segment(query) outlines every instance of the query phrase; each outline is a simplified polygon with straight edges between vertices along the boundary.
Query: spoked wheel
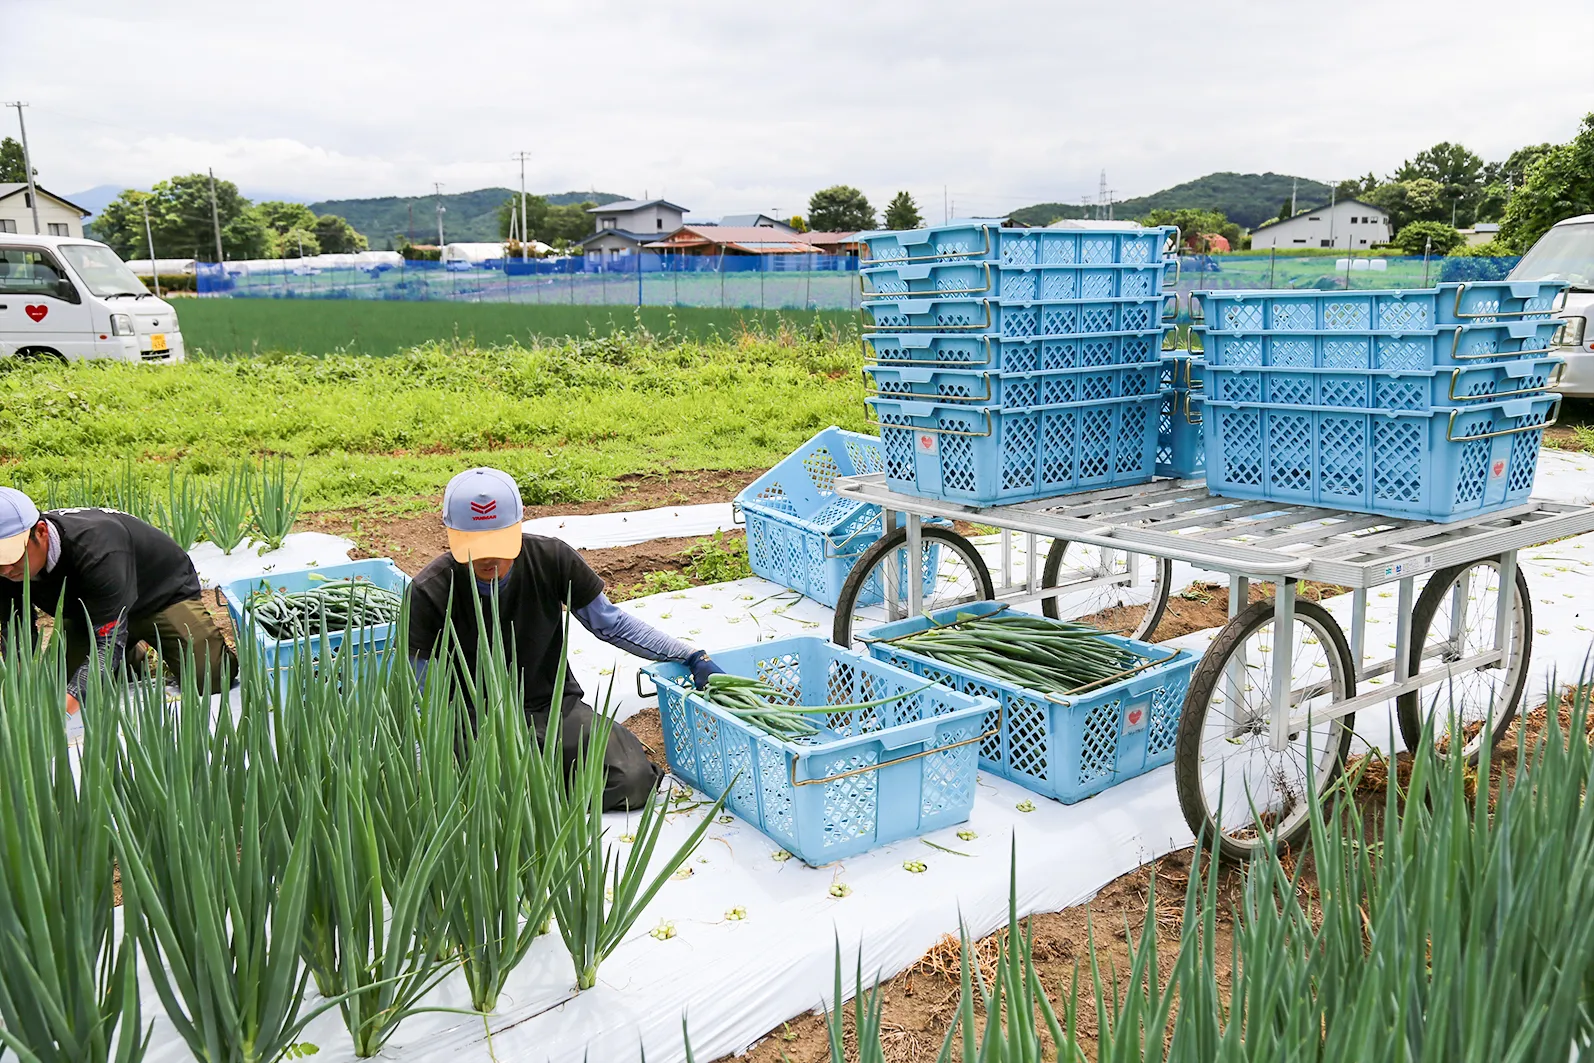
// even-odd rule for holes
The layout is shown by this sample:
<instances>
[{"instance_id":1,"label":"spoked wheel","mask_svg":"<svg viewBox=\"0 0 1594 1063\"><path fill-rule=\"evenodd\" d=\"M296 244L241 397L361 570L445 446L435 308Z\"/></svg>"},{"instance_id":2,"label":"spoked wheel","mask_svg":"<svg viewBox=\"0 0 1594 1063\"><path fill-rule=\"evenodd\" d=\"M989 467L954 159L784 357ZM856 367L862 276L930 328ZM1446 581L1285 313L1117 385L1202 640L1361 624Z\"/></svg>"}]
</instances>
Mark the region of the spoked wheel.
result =
<instances>
[{"instance_id":1,"label":"spoked wheel","mask_svg":"<svg viewBox=\"0 0 1594 1063\"><path fill-rule=\"evenodd\" d=\"M908 570L905 528L899 527L873 544L858 558L842 587L835 611L833 642L846 648L854 644L854 634L908 615ZM946 528L922 526L920 558L912 568L922 581L922 610L932 612L994 597L995 589L986 563L970 540Z\"/></svg>"},{"instance_id":2,"label":"spoked wheel","mask_svg":"<svg viewBox=\"0 0 1594 1063\"><path fill-rule=\"evenodd\" d=\"M1045 616L1055 619L1086 619L1104 630L1149 642L1167 606L1172 577L1171 560L1055 538L1048 553L1041 582L1043 588L1063 587L1063 593L1041 600ZM1115 577L1125 577L1122 582L1108 583ZM1085 585L1075 590L1066 589L1073 584Z\"/></svg>"},{"instance_id":3,"label":"spoked wheel","mask_svg":"<svg viewBox=\"0 0 1594 1063\"><path fill-rule=\"evenodd\" d=\"M1296 601L1292 648L1277 659L1289 662L1292 707L1272 706L1274 603L1270 600L1250 605L1222 629L1195 669L1181 715L1175 757L1176 784L1182 809L1192 831L1217 844L1221 857L1245 861L1263 852L1269 837L1277 848L1297 845L1308 829L1311 794L1323 794L1339 775L1352 737L1353 716L1318 718L1330 704L1354 696L1354 671L1350 648L1340 627L1326 611L1312 602ZM1270 744L1270 723L1275 711L1313 714L1310 725L1290 734L1287 748L1275 751Z\"/></svg>"},{"instance_id":4,"label":"spoked wheel","mask_svg":"<svg viewBox=\"0 0 1594 1063\"><path fill-rule=\"evenodd\" d=\"M1518 566L1505 635L1505 659L1484 669L1469 670L1397 698L1397 717L1406 748L1416 749L1427 716L1432 713L1435 750L1445 756L1460 742L1461 754L1469 763L1477 757L1485 740L1497 741L1506 735L1524 693L1533 635L1531 602L1525 574ZM1410 674L1418 674L1426 659L1429 668L1485 653L1495 648L1501 572L1496 558L1440 569L1426 583L1412 615Z\"/></svg>"}]
</instances>

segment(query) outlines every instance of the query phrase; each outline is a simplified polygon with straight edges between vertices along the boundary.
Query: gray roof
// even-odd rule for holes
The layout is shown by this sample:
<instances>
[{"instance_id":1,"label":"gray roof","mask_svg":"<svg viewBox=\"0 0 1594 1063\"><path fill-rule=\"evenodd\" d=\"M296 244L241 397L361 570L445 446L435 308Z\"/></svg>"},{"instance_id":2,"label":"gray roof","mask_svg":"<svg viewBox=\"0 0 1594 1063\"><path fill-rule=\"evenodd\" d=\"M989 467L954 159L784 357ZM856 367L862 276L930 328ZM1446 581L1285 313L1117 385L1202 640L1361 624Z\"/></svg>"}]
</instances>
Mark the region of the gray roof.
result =
<instances>
[{"instance_id":1,"label":"gray roof","mask_svg":"<svg viewBox=\"0 0 1594 1063\"><path fill-rule=\"evenodd\" d=\"M618 201L600 206L588 208L588 213L620 213L638 210L651 206L660 205L685 213L688 209L663 199L650 199L641 201L629 200Z\"/></svg>"},{"instance_id":2,"label":"gray roof","mask_svg":"<svg viewBox=\"0 0 1594 1063\"><path fill-rule=\"evenodd\" d=\"M1301 209L1290 218L1275 218L1264 222L1256 227L1253 232L1263 228L1289 221L1314 212L1345 204L1355 204L1377 212L1387 218L1387 212L1382 208L1356 198L1339 199L1334 204L1324 203Z\"/></svg>"},{"instance_id":3,"label":"gray roof","mask_svg":"<svg viewBox=\"0 0 1594 1063\"><path fill-rule=\"evenodd\" d=\"M92 212L54 193L50 192L36 182L34 186L36 191L80 212L84 216L89 216ZM0 200L26 190L28 186L25 182L0 182Z\"/></svg>"},{"instance_id":4,"label":"gray roof","mask_svg":"<svg viewBox=\"0 0 1594 1063\"><path fill-rule=\"evenodd\" d=\"M772 227L782 229L789 232L796 232L787 221L762 213L728 215L721 219L718 224L729 227L758 227L761 220L774 223Z\"/></svg>"},{"instance_id":5,"label":"gray roof","mask_svg":"<svg viewBox=\"0 0 1594 1063\"><path fill-rule=\"evenodd\" d=\"M578 246L583 246L602 237L609 236L615 236L639 245L657 239L660 234L656 233L643 234L619 229L601 229L580 241Z\"/></svg>"}]
</instances>

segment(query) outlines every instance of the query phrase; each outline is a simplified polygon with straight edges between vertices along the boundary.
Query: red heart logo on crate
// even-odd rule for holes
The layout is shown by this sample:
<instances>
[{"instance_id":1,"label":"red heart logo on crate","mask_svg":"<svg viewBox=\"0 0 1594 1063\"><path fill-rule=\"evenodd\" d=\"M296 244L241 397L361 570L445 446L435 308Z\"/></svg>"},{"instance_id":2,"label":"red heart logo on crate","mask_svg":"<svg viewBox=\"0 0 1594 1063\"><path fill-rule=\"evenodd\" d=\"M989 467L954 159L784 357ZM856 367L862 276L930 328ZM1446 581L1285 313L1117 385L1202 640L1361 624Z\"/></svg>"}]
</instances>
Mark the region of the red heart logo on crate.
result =
<instances>
[{"instance_id":1,"label":"red heart logo on crate","mask_svg":"<svg viewBox=\"0 0 1594 1063\"><path fill-rule=\"evenodd\" d=\"M1135 709L1128 714L1128 721L1131 726L1138 724L1143 714L1143 710Z\"/></svg>"},{"instance_id":2,"label":"red heart logo on crate","mask_svg":"<svg viewBox=\"0 0 1594 1063\"><path fill-rule=\"evenodd\" d=\"M39 304L41 305L28 305L24 307L24 312L30 319L36 323L42 321L48 313L49 309L47 305Z\"/></svg>"},{"instance_id":3,"label":"red heart logo on crate","mask_svg":"<svg viewBox=\"0 0 1594 1063\"><path fill-rule=\"evenodd\" d=\"M1491 475L1494 479L1503 475L1505 470L1505 462L1502 460L1496 460L1492 466Z\"/></svg>"}]
</instances>

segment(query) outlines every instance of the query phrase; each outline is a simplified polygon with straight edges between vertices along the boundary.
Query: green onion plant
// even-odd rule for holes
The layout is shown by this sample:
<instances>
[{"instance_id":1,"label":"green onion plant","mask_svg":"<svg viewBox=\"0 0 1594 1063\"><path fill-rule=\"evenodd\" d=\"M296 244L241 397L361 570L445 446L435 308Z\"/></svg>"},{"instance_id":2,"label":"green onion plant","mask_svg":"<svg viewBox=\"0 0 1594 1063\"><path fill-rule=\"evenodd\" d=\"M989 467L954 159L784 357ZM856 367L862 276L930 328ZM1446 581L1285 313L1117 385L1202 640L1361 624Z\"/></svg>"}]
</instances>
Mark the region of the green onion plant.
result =
<instances>
[{"instance_id":1,"label":"green onion plant","mask_svg":"<svg viewBox=\"0 0 1594 1063\"><path fill-rule=\"evenodd\" d=\"M239 464L234 466L217 481L210 484L205 493L202 512L203 537L220 548L228 556L244 540L249 520L248 484L252 473L248 466Z\"/></svg>"},{"instance_id":2,"label":"green onion plant","mask_svg":"<svg viewBox=\"0 0 1594 1063\"><path fill-rule=\"evenodd\" d=\"M298 517L302 502L303 465L299 467L290 484L286 457L278 456L275 461L264 459L257 473L251 466L246 472L246 492L250 512L249 525L255 536L271 550L280 548Z\"/></svg>"},{"instance_id":3,"label":"green onion plant","mask_svg":"<svg viewBox=\"0 0 1594 1063\"><path fill-rule=\"evenodd\" d=\"M167 498L154 504L154 523L174 539L183 550L190 550L200 538L204 521L204 499L201 488L196 485L194 478L172 466L168 472Z\"/></svg>"}]
</instances>

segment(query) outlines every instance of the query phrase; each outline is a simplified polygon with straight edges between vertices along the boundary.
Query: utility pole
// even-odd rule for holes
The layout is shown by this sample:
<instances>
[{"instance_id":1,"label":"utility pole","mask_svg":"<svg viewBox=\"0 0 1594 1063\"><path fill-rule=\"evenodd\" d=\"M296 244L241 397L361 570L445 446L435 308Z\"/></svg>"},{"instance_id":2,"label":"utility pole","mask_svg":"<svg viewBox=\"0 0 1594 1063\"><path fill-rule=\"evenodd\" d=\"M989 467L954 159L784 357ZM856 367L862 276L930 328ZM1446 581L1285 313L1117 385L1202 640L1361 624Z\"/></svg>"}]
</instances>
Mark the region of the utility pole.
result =
<instances>
[{"instance_id":1,"label":"utility pole","mask_svg":"<svg viewBox=\"0 0 1594 1063\"><path fill-rule=\"evenodd\" d=\"M1329 244L1330 248L1336 247L1336 237L1335 216L1334 212L1336 200L1337 186L1331 182L1330 184L1331 196L1329 218L1330 216L1330 239Z\"/></svg>"},{"instance_id":2,"label":"utility pole","mask_svg":"<svg viewBox=\"0 0 1594 1063\"><path fill-rule=\"evenodd\" d=\"M511 157L520 161L521 202L520 207L520 239L523 263L527 260L527 245L529 237L527 217L527 196L525 182L525 163L530 154L524 150Z\"/></svg>"},{"instance_id":3,"label":"utility pole","mask_svg":"<svg viewBox=\"0 0 1594 1063\"><path fill-rule=\"evenodd\" d=\"M41 235L41 230L37 202L37 194L23 115L23 108L29 104L21 100L7 104L17 110L26 179L35 235Z\"/></svg>"},{"instance_id":4,"label":"utility pole","mask_svg":"<svg viewBox=\"0 0 1594 1063\"><path fill-rule=\"evenodd\" d=\"M1105 220L1109 195L1105 169L1101 169L1100 175L1096 214L1096 220Z\"/></svg>"},{"instance_id":5,"label":"utility pole","mask_svg":"<svg viewBox=\"0 0 1594 1063\"><path fill-rule=\"evenodd\" d=\"M225 261L222 244L221 231L219 223L219 215L213 169L209 169L209 183L214 232L216 244L217 262L219 264Z\"/></svg>"},{"instance_id":6,"label":"utility pole","mask_svg":"<svg viewBox=\"0 0 1594 1063\"><path fill-rule=\"evenodd\" d=\"M943 208L944 212L943 223L945 224L950 221L950 208L947 187L944 183L943 188Z\"/></svg>"},{"instance_id":7,"label":"utility pole","mask_svg":"<svg viewBox=\"0 0 1594 1063\"><path fill-rule=\"evenodd\" d=\"M440 196L442 183L434 182L434 195L436 199L436 213L440 254L445 242L444 237L443 216L445 209L440 201Z\"/></svg>"},{"instance_id":8,"label":"utility pole","mask_svg":"<svg viewBox=\"0 0 1594 1063\"><path fill-rule=\"evenodd\" d=\"M158 299L161 295L158 272L158 265L156 258L146 200L142 202L143 213L147 242L151 264L151 271L155 286L155 294Z\"/></svg>"},{"instance_id":9,"label":"utility pole","mask_svg":"<svg viewBox=\"0 0 1594 1063\"><path fill-rule=\"evenodd\" d=\"M1292 191L1290 205L1290 214L1293 218L1297 211L1297 204L1298 178L1292 178Z\"/></svg>"}]
</instances>

